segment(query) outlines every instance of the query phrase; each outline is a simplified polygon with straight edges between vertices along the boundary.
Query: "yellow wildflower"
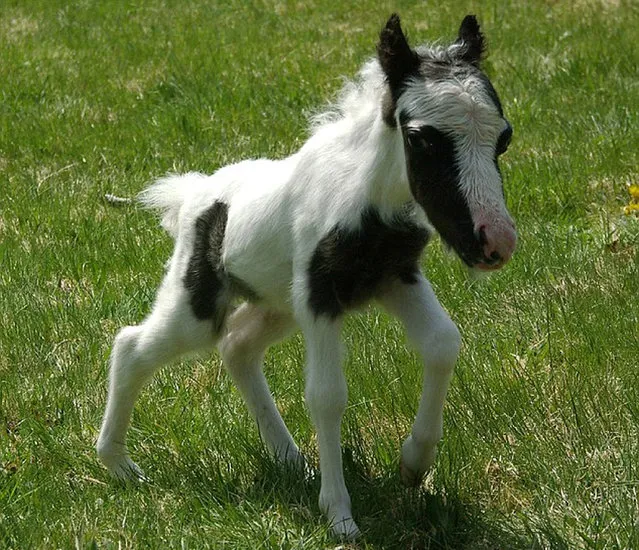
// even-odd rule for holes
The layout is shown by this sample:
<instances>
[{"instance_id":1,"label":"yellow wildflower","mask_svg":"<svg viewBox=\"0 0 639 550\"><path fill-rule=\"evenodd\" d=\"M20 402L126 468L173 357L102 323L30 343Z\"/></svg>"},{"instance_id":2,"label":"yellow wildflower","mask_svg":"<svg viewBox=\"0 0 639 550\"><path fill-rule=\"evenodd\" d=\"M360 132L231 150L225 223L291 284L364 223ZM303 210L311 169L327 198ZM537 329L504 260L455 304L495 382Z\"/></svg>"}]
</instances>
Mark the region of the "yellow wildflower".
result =
<instances>
[{"instance_id":1,"label":"yellow wildflower","mask_svg":"<svg viewBox=\"0 0 639 550\"><path fill-rule=\"evenodd\" d=\"M635 184L628 185L628 189L630 196L630 201L628 205L624 207L624 214L629 215L634 214L639 216L639 185Z\"/></svg>"},{"instance_id":2,"label":"yellow wildflower","mask_svg":"<svg viewBox=\"0 0 639 550\"><path fill-rule=\"evenodd\" d=\"M639 202L633 202L624 207L624 214L626 215L630 215L634 213L634 214L639 215Z\"/></svg>"}]
</instances>

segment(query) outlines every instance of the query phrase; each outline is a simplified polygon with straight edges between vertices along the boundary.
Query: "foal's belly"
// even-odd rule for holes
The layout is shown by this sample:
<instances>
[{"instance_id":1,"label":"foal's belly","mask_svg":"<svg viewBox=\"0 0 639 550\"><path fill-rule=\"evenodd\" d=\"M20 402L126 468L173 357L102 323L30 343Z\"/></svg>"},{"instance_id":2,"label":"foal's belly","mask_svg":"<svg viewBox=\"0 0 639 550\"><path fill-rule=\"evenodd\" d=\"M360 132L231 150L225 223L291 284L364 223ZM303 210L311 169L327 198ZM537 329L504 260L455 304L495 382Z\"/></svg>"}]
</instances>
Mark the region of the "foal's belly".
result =
<instances>
[{"instance_id":1,"label":"foal's belly","mask_svg":"<svg viewBox=\"0 0 639 550\"><path fill-rule=\"evenodd\" d=\"M290 297L292 282L292 241L288 227L285 221L285 212L271 210L270 201L257 198L251 205L241 204L231 204L224 242L222 260L225 271L234 279L239 281L240 292L243 286L247 292L241 293L252 299L265 303L271 308L279 310L290 311L292 307Z\"/></svg>"}]
</instances>

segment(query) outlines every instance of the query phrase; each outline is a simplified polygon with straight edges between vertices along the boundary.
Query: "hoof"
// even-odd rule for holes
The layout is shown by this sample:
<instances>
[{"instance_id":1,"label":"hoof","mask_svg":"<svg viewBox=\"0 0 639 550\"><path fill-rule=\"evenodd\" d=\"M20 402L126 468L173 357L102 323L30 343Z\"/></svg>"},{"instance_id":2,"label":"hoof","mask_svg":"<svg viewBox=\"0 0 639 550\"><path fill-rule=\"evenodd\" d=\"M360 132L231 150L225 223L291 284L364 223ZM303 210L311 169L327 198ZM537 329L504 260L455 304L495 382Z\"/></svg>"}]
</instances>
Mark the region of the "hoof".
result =
<instances>
[{"instance_id":1,"label":"hoof","mask_svg":"<svg viewBox=\"0 0 639 550\"><path fill-rule=\"evenodd\" d=\"M436 442L426 445L417 445L410 435L402 446L400 465L400 475L403 484L408 487L415 487L419 485L426 474L434 463L437 455L437 447Z\"/></svg>"},{"instance_id":2,"label":"hoof","mask_svg":"<svg viewBox=\"0 0 639 550\"><path fill-rule=\"evenodd\" d=\"M147 482L148 479L141 468L127 456L121 460L112 468L109 469L112 476L120 481L127 482Z\"/></svg>"},{"instance_id":3,"label":"hoof","mask_svg":"<svg viewBox=\"0 0 639 550\"><path fill-rule=\"evenodd\" d=\"M348 494L342 495L341 499L332 500L332 504L328 504L331 500L326 499L321 493L320 496L319 506L325 516L329 520L333 535L340 540L345 541L352 541L360 536L360 531L352 516L350 498Z\"/></svg>"},{"instance_id":4,"label":"hoof","mask_svg":"<svg viewBox=\"0 0 639 550\"><path fill-rule=\"evenodd\" d=\"M294 451L289 450L285 452L277 452L272 454L273 459L286 470L307 480L313 479L316 475L316 473L308 463L304 455L299 450L295 449Z\"/></svg>"},{"instance_id":5,"label":"hoof","mask_svg":"<svg viewBox=\"0 0 639 550\"><path fill-rule=\"evenodd\" d=\"M352 518L353 517L346 517L339 520L335 519L333 520L331 525L334 536L343 541L353 541L360 537L361 533L358 527Z\"/></svg>"},{"instance_id":6,"label":"hoof","mask_svg":"<svg viewBox=\"0 0 639 550\"><path fill-rule=\"evenodd\" d=\"M423 479L425 472L421 472L417 471L411 469L406 466L403 460L400 463L400 477L403 485L407 487L416 487L420 485Z\"/></svg>"},{"instance_id":7,"label":"hoof","mask_svg":"<svg viewBox=\"0 0 639 550\"><path fill-rule=\"evenodd\" d=\"M299 450L295 449L293 450L288 450L283 453L279 452L275 454L275 459L285 465L291 468L291 469L298 470L302 472L306 471L308 469L308 465L306 460L303 454Z\"/></svg>"},{"instance_id":8,"label":"hoof","mask_svg":"<svg viewBox=\"0 0 639 550\"><path fill-rule=\"evenodd\" d=\"M98 453L100 460L109 471L112 477L123 482L144 482L148 480L143 471L134 461L132 461L126 452L114 453L110 453L102 451Z\"/></svg>"}]
</instances>

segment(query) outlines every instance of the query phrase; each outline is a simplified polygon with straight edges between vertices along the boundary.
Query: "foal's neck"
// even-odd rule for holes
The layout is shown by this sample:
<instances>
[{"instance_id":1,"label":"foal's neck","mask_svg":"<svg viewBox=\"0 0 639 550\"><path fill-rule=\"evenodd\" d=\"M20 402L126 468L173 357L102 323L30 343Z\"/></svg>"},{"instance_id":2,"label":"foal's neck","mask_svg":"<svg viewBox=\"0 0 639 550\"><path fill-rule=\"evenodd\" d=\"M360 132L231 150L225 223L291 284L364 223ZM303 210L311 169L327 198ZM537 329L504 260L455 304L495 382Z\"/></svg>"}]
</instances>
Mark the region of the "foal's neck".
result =
<instances>
[{"instance_id":1,"label":"foal's neck","mask_svg":"<svg viewBox=\"0 0 639 550\"><path fill-rule=\"evenodd\" d=\"M362 155L362 165L358 171L362 177L362 182L370 205L375 207L384 216L389 216L412 199L407 177L402 139L400 129L391 127L384 121L380 109L370 125L368 140L365 146L369 154Z\"/></svg>"}]
</instances>

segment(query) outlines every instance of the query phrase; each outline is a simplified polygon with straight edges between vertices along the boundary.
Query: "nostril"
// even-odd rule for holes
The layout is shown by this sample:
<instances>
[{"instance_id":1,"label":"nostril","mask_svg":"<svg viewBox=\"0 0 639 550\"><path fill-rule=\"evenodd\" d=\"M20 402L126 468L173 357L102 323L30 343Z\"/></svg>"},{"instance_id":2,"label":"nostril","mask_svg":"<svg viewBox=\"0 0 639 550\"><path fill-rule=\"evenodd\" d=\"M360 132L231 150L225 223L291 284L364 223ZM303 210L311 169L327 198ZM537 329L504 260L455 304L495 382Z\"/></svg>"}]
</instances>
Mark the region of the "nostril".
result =
<instances>
[{"instance_id":1,"label":"nostril","mask_svg":"<svg viewBox=\"0 0 639 550\"><path fill-rule=\"evenodd\" d=\"M485 256L483 262L487 265L492 265L490 266L496 265L502 262L502 257L497 251L493 251L490 255Z\"/></svg>"},{"instance_id":2,"label":"nostril","mask_svg":"<svg viewBox=\"0 0 639 550\"><path fill-rule=\"evenodd\" d=\"M487 244L488 240L486 234L486 227L487 226L483 225L479 227L478 232L478 237L480 245L483 246Z\"/></svg>"}]
</instances>

